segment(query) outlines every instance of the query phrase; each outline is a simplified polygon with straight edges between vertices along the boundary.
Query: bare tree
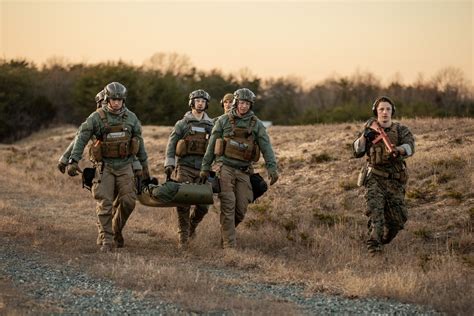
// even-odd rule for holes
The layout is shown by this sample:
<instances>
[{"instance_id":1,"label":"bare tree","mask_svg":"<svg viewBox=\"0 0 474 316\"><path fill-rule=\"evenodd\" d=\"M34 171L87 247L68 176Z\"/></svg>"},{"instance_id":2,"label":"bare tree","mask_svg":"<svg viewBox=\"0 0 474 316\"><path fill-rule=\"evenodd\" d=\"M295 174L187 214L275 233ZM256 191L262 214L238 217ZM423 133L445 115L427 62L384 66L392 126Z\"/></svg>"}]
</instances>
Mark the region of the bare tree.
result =
<instances>
[{"instance_id":1,"label":"bare tree","mask_svg":"<svg viewBox=\"0 0 474 316\"><path fill-rule=\"evenodd\" d=\"M152 55L151 57L144 61L143 66L146 70L157 70L165 74L170 74L176 76L183 76L188 74L192 72L193 66L189 56L176 53L167 53L159 52Z\"/></svg>"}]
</instances>

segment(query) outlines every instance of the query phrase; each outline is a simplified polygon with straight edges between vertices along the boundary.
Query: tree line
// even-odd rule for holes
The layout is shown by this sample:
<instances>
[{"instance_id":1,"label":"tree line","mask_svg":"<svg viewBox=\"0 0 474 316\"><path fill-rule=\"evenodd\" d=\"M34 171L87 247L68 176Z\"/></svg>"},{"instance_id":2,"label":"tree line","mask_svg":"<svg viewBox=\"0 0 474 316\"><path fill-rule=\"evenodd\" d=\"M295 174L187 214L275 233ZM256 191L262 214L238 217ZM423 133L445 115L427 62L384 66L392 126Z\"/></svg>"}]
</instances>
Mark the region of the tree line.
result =
<instances>
[{"instance_id":1,"label":"tree line","mask_svg":"<svg viewBox=\"0 0 474 316\"><path fill-rule=\"evenodd\" d=\"M291 125L342 122L367 119L371 114L371 102L377 95L388 95L396 101L398 114L404 117L429 117L474 116L474 96L460 69L444 68L427 81L421 77L413 84L403 84L395 79L388 85L383 85L372 73L356 73L348 77L330 78L306 88L297 78L262 79L245 69L236 74L225 74L219 70L203 71L196 69L184 55L159 53L154 55L140 67L121 62L111 62L95 64L67 64L58 60L51 60L40 68L26 60L0 60L0 142L11 142L26 136L42 128L56 124L80 124L95 108L94 96L110 81L122 82L128 88L127 106L139 116L143 125L172 125L186 112L189 92L196 89L204 89L212 96L208 112L211 117L220 115L222 111L219 102L225 93L232 92L241 87L247 87L256 93L257 99L253 110L261 119L270 121L278 125Z\"/></svg>"}]
</instances>

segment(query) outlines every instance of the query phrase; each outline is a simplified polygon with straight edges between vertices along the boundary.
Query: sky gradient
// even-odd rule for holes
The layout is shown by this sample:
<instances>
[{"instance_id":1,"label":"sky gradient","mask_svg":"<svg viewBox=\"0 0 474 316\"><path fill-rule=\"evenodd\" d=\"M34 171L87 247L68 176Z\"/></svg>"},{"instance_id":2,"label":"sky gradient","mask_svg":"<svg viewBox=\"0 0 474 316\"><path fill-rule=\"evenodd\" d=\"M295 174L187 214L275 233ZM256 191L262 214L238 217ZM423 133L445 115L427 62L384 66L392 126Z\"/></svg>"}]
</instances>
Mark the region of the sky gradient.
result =
<instances>
[{"instance_id":1,"label":"sky gradient","mask_svg":"<svg viewBox=\"0 0 474 316\"><path fill-rule=\"evenodd\" d=\"M398 76L404 83L413 82L421 72L427 79L441 69L449 66L461 69L472 86L473 74L473 1L344 1L340 2L318 1L303 2L287 1L232 2L228 1L213 2L191 1L185 2L137 1L18 1L0 0L0 57L6 59L22 57L40 64L54 56L64 57L70 62L84 62L91 63L122 60L139 66L156 52L177 53L189 56L193 65L202 70L220 69L225 73L236 72L246 67L254 74L263 78L295 76L310 84L333 76L347 76L359 71L373 73L385 83Z\"/></svg>"}]
</instances>

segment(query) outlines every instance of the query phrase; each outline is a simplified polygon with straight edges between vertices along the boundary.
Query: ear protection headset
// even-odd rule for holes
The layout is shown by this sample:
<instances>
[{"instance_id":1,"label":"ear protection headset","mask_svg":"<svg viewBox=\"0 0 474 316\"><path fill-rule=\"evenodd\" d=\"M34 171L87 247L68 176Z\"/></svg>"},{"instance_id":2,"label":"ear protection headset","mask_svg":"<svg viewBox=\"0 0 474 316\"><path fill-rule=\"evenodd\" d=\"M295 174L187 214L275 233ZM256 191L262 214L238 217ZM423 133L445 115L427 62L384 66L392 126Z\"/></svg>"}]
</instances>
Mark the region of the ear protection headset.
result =
<instances>
[{"instance_id":1,"label":"ear protection headset","mask_svg":"<svg viewBox=\"0 0 474 316\"><path fill-rule=\"evenodd\" d=\"M374 102L372 106L372 111L375 116L377 116L377 107L380 102L386 102L392 105L392 116L395 115L396 109L394 102L388 97L386 96L380 96L382 97L378 97Z\"/></svg>"}]
</instances>

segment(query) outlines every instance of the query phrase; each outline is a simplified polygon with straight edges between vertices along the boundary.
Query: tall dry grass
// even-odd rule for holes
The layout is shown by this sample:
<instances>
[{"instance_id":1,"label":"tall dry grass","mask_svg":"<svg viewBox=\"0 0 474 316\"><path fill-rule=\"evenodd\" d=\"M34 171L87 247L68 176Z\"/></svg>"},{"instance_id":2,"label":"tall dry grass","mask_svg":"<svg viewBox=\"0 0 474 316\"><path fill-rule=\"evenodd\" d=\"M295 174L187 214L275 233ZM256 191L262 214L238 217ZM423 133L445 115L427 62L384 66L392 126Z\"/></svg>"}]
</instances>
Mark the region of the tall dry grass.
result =
<instances>
[{"instance_id":1,"label":"tall dry grass","mask_svg":"<svg viewBox=\"0 0 474 316\"><path fill-rule=\"evenodd\" d=\"M75 134L75 128L59 128L41 132L13 145L1 146L2 190L0 231L12 237L32 239L32 244L71 263L89 267L90 272L109 277L146 295L158 295L177 301L191 309L204 311L226 309L259 313L270 311L280 314L294 310L291 304L271 301L263 304L257 300L237 298L229 300L229 294L222 291L221 285L246 282L248 274L254 280L303 284L308 293L321 291L353 297L390 297L401 301L428 305L451 314L474 314L473 295L474 239L472 233L474 214L473 174L472 159L474 152L474 119L412 119L403 121L416 135L416 154L408 160L410 178L407 189L409 220L406 227L378 258L369 257L365 249L366 227L364 191L354 184L363 161L351 158L350 147L362 125L354 123L290 127L271 127L269 131L281 169L281 179L256 203L251 205L244 223L238 227L238 249L234 252L223 252L219 247L218 200L198 228L198 235L188 252L177 251L176 215L174 209L157 209L138 205L125 230L126 248L104 260L104 256L96 252L94 203L88 192L79 188L79 181L60 174L55 168L56 160ZM169 127L146 126L143 131L153 173L164 180L162 166ZM235 276L222 277L217 274L197 272L210 268L229 268L237 272ZM260 161L256 170L266 174ZM182 271L183 264L189 265L189 270Z\"/></svg>"}]
</instances>

